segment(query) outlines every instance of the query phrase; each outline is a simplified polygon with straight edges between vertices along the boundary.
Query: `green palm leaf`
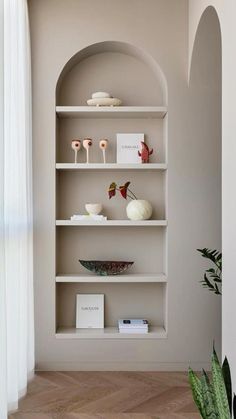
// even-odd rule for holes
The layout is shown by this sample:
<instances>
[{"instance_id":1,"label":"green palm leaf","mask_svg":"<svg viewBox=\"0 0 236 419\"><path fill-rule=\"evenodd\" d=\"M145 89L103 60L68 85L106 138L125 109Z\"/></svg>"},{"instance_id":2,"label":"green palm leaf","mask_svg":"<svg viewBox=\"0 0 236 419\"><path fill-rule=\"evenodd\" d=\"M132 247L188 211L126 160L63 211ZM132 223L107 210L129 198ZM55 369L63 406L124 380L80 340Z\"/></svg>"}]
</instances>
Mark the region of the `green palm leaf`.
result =
<instances>
[{"instance_id":1,"label":"green palm leaf","mask_svg":"<svg viewBox=\"0 0 236 419\"><path fill-rule=\"evenodd\" d=\"M223 375L222 371L215 349L213 349L212 362L212 373L213 389L215 405L218 411L220 419L229 419L231 418L228 401Z\"/></svg>"},{"instance_id":2,"label":"green palm leaf","mask_svg":"<svg viewBox=\"0 0 236 419\"><path fill-rule=\"evenodd\" d=\"M201 282L203 286L218 295L221 295L222 273L222 253L216 250L211 250L207 248L202 248L204 249L197 249L197 250L202 256L203 257L209 260L214 264L214 268L210 268L205 271L204 278ZM220 289L218 285L218 283L220 285Z\"/></svg>"},{"instance_id":3,"label":"green palm leaf","mask_svg":"<svg viewBox=\"0 0 236 419\"><path fill-rule=\"evenodd\" d=\"M197 376L190 367L188 372L189 380L191 386L193 398L197 407L198 407L200 413L203 419L206 419L204 406L204 401L202 393L202 387L200 379Z\"/></svg>"}]
</instances>

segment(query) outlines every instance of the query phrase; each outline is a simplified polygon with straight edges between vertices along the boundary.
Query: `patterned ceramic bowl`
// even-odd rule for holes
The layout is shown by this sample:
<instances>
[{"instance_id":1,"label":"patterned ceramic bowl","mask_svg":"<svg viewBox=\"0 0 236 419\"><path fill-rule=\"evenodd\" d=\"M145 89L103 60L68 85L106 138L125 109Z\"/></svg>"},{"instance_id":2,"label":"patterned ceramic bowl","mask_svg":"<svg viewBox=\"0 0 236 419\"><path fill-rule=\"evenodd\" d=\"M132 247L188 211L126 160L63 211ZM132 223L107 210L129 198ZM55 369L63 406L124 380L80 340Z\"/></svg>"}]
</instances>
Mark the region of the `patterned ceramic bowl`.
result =
<instances>
[{"instance_id":1,"label":"patterned ceramic bowl","mask_svg":"<svg viewBox=\"0 0 236 419\"><path fill-rule=\"evenodd\" d=\"M116 275L120 274L125 271L131 266L132 266L134 262L122 261L107 261L87 260L79 260L82 266L83 266L90 271L95 273L98 275L106 276L107 275Z\"/></svg>"}]
</instances>

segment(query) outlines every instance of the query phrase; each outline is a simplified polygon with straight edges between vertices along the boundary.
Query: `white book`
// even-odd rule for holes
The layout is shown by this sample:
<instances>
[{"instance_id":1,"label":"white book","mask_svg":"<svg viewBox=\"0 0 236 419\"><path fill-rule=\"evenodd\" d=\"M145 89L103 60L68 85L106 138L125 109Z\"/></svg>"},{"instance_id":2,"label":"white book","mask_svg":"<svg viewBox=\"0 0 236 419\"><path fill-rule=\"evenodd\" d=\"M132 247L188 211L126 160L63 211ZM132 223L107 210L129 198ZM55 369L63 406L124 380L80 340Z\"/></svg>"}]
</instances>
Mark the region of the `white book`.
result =
<instances>
[{"instance_id":1,"label":"white book","mask_svg":"<svg viewBox=\"0 0 236 419\"><path fill-rule=\"evenodd\" d=\"M141 159L138 155L138 151L141 150L141 141L144 141L144 133L117 133L117 163L129 163L133 164L138 163L136 164L141 163Z\"/></svg>"},{"instance_id":2,"label":"white book","mask_svg":"<svg viewBox=\"0 0 236 419\"><path fill-rule=\"evenodd\" d=\"M107 217L106 217L102 215L88 215L90 214L84 215L78 215L80 214L71 216L71 220L74 221L88 221L92 220L97 221L107 221Z\"/></svg>"},{"instance_id":3,"label":"white book","mask_svg":"<svg viewBox=\"0 0 236 419\"><path fill-rule=\"evenodd\" d=\"M104 328L104 294L76 294L76 328Z\"/></svg>"},{"instance_id":4,"label":"white book","mask_svg":"<svg viewBox=\"0 0 236 419\"><path fill-rule=\"evenodd\" d=\"M118 322L119 328L125 327L126 328L148 328L148 321L145 319L119 319Z\"/></svg>"},{"instance_id":5,"label":"white book","mask_svg":"<svg viewBox=\"0 0 236 419\"><path fill-rule=\"evenodd\" d=\"M142 327L135 326L131 326L125 327L127 326L119 326L121 325L117 326L121 329L124 329L122 328L127 329L135 329L133 330L138 329L144 329L142 330L148 329L149 326L148 325L146 326L140 326Z\"/></svg>"},{"instance_id":6,"label":"white book","mask_svg":"<svg viewBox=\"0 0 236 419\"><path fill-rule=\"evenodd\" d=\"M119 331L120 333L135 334L144 334L148 333L148 329L137 328L133 329L126 328L122 328L120 329L119 327Z\"/></svg>"}]
</instances>

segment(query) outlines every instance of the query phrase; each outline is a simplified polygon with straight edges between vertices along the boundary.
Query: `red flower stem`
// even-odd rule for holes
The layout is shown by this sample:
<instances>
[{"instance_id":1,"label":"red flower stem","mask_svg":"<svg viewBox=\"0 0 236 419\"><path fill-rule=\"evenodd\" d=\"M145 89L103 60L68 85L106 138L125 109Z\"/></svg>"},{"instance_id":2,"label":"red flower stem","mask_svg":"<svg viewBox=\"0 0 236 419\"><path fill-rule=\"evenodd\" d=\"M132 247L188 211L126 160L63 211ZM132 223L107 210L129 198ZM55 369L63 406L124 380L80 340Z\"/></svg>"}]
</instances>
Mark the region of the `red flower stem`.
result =
<instances>
[{"instance_id":1,"label":"red flower stem","mask_svg":"<svg viewBox=\"0 0 236 419\"><path fill-rule=\"evenodd\" d=\"M138 199L132 191L128 188L126 189L132 194L134 198L131 198L137 200Z\"/></svg>"},{"instance_id":2,"label":"red flower stem","mask_svg":"<svg viewBox=\"0 0 236 419\"><path fill-rule=\"evenodd\" d=\"M131 196L127 194L127 198L128 197L133 200L136 200L136 198L134 198Z\"/></svg>"},{"instance_id":3,"label":"red flower stem","mask_svg":"<svg viewBox=\"0 0 236 419\"><path fill-rule=\"evenodd\" d=\"M127 193L127 197L128 197L133 200L137 199L136 200L138 199L136 197L134 198L128 194ZM115 190L120 192L120 189L116 188ZM127 190L128 190L132 193L133 192L128 189ZM135 196L134 193L133 195ZM125 198L124 197L124 199L125 199Z\"/></svg>"}]
</instances>

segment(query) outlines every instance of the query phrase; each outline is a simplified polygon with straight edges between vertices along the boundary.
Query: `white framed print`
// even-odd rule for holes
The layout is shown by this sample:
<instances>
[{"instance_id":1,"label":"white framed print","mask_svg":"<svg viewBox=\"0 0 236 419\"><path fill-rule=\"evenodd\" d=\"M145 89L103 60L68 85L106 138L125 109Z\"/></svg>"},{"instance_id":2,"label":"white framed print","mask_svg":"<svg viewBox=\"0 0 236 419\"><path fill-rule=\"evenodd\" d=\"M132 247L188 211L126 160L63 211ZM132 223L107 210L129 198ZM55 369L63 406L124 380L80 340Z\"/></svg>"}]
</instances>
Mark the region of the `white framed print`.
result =
<instances>
[{"instance_id":1,"label":"white framed print","mask_svg":"<svg viewBox=\"0 0 236 419\"><path fill-rule=\"evenodd\" d=\"M141 141L144 141L144 133L117 133L117 163L130 163L132 164L141 163L140 156L139 158L138 152L141 148Z\"/></svg>"},{"instance_id":2,"label":"white framed print","mask_svg":"<svg viewBox=\"0 0 236 419\"><path fill-rule=\"evenodd\" d=\"M104 294L76 294L76 328L104 328Z\"/></svg>"}]
</instances>

